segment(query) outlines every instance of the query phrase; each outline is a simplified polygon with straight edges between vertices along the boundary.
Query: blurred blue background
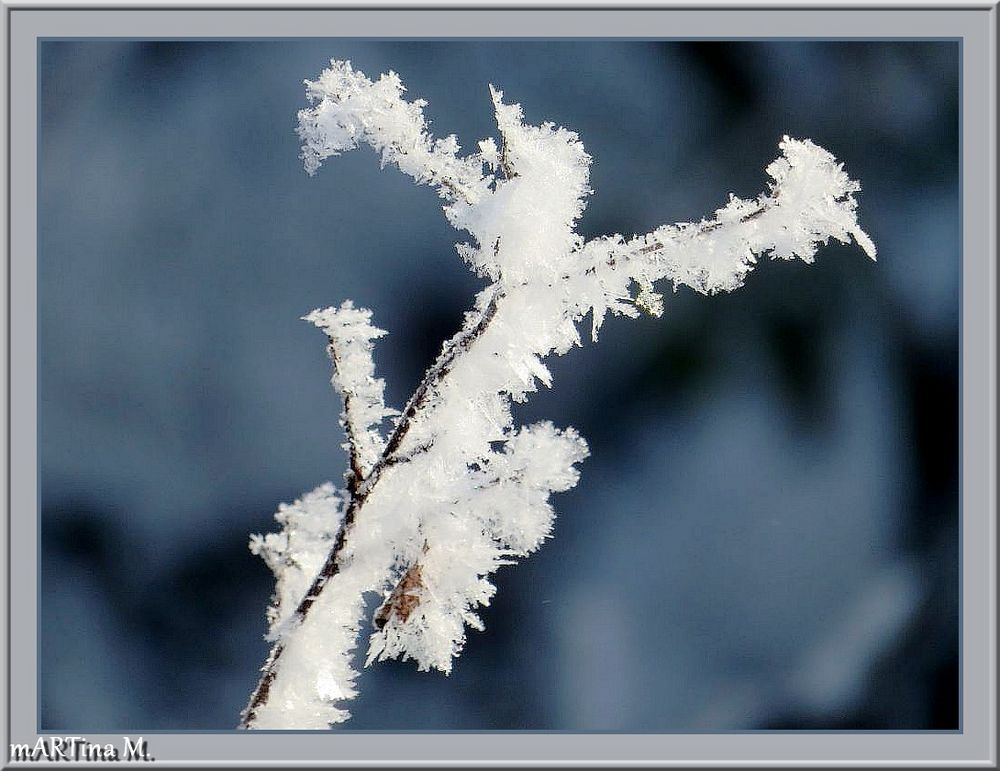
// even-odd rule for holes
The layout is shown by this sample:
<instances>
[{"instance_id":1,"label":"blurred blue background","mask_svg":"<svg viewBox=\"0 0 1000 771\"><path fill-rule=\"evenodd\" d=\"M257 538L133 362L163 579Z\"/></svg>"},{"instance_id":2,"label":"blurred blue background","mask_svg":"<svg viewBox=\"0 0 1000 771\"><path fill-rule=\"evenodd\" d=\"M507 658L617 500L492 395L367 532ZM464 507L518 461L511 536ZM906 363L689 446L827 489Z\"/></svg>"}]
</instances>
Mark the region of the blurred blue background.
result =
<instances>
[{"instance_id":1,"label":"blurred blue background","mask_svg":"<svg viewBox=\"0 0 1000 771\"><path fill-rule=\"evenodd\" d=\"M314 78L333 56L372 74L395 69L441 135L455 132L465 147L494 134L487 84L495 83L537 124L546 119L578 131L594 161L583 235L645 233L660 224L707 216L732 193L748 198L761 191L782 134L810 138L835 154L862 185L860 219L881 250L876 265L855 246L823 248L815 265L764 263L735 294L706 298L685 289L670 295L662 319L610 320L599 342L551 361L555 385L517 411L523 423L545 418L578 428L592 446L577 488L554 499L559 514L554 537L534 556L498 574L498 594L449 678L394 662L363 671L349 729L550 729L668 731L763 729L954 729L958 727L958 421L960 248L958 43L948 42L392 42L310 39L236 42L45 41L40 47L39 333L41 528L41 727L47 730L229 729L235 725L268 648L263 636L272 576L246 548L248 533L271 530L274 508L327 479L339 482L346 463L322 337L298 317L347 298L369 307L390 335L378 343L377 363L391 403L401 406L481 285L463 266L436 196L360 150L332 160L312 180L302 172L294 128L306 78Z\"/></svg>"}]
</instances>

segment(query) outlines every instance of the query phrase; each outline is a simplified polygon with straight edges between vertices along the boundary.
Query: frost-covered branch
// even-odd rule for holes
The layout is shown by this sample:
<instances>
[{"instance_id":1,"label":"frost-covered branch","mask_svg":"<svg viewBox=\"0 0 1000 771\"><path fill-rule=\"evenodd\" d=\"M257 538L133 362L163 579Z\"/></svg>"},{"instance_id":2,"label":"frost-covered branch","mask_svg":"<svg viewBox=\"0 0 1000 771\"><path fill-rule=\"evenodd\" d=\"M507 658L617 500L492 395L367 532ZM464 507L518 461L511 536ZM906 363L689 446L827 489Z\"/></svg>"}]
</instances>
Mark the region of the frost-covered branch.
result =
<instances>
[{"instance_id":1,"label":"frost-covered branch","mask_svg":"<svg viewBox=\"0 0 1000 771\"><path fill-rule=\"evenodd\" d=\"M511 406L553 379L543 360L582 343L576 325L589 314L593 340L607 315L661 314L664 300L653 285L664 280L707 294L739 288L760 257L811 259L830 238L846 243L853 239L874 259L875 247L856 222L858 186L828 152L807 140L782 139L779 158L769 165L770 186L753 201L734 198L702 222L665 225L648 234L627 239L617 235L585 241L574 230L589 193L589 158L575 133L551 124L525 125L520 105L504 103L501 91L490 88L500 138L480 141L478 152L462 157L455 137L432 138L419 100L407 102L398 76L391 72L374 82L338 60L314 82L306 81L310 107L299 114L305 169L312 175L328 157L365 143L414 180L437 188L449 222L471 238L457 249L470 268L489 281L400 414L386 408L371 358L372 341L384 333L371 325L371 312L346 303L305 317L326 332L334 367L333 384L345 399L342 416L351 466L343 494L326 484L277 514L282 533L254 537L250 545L276 573L277 587L269 618L273 647L240 725L250 728L324 728L349 716L340 703L355 696L352 658L364 620L365 597L382 597L372 619L366 661L412 657L420 668L449 672L466 641L466 627L483 628L477 609L488 604L495 590L489 578L499 567L534 551L550 535L554 514L549 495L574 487L588 447L577 432L547 423L516 427ZM396 420L387 439L379 429L387 417Z\"/></svg>"},{"instance_id":2,"label":"frost-covered branch","mask_svg":"<svg viewBox=\"0 0 1000 771\"><path fill-rule=\"evenodd\" d=\"M317 309L303 318L324 331L329 338L328 352L334 367L331 383L343 397L344 406L340 422L345 431L350 461L349 489L355 493L382 454L386 443L378 429L386 419L399 414L397 410L387 409L384 402L384 380L374 378L374 365L372 357L372 341L385 335L385 331L371 325L371 310L357 309L349 299L338 308Z\"/></svg>"},{"instance_id":3,"label":"frost-covered branch","mask_svg":"<svg viewBox=\"0 0 1000 771\"><path fill-rule=\"evenodd\" d=\"M734 196L707 221L662 226L651 233L627 241L618 236L593 240L582 249L587 275L599 284L609 303L593 302L595 335L606 309L631 314L626 306L611 304L627 294L628 281L634 281L638 287L637 304L658 315L662 310L662 299L652 291L652 283L666 278L676 287L685 285L707 295L739 288L761 255L812 262L818 248L832 238L846 244L853 238L873 260L876 256L875 244L857 224L855 194L861 186L849 178L830 153L807 140L796 140L785 136L779 145L782 155L765 169L772 179L768 190L750 202Z\"/></svg>"},{"instance_id":4,"label":"frost-covered branch","mask_svg":"<svg viewBox=\"0 0 1000 771\"><path fill-rule=\"evenodd\" d=\"M346 534L385 470L428 450L431 445L418 445L403 455L399 449L410 427L439 381L447 375L453 361L473 344L493 320L502 291L497 290L481 311L467 314L464 328L443 346L442 352L424 376L408 403L387 442L373 429L385 417L401 414L383 406L384 381L373 379L374 365L371 359L371 340L384 335L384 331L370 325L371 312L366 309L357 310L346 300L339 311L332 308L314 311L304 318L325 331L329 339L329 352L335 366L332 384L345 398L341 422L347 434L351 468L346 476L349 496L344 512L339 512L336 536L325 541L326 557L312 573L316 578L294 597L302 597L297 605L280 601L285 593L276 593L274 606L269 610L271 629L268 637L275 642L261 670L262 674L241 717L241 727L261 727L257 711L268 701L272 683L284 653L283 631L292 624L301 626L325 586L339 571L339 558L346 542ZM281 534L266 535L251 538L251 552L262 555L281 585L287 561L282 561ZM412 578L392 592L380 611L387 621L393 616L406 620L410 612L400 612L401 603L410 602L420 569L416 564L403 575ZM375 463L368 464L370 455L359 449L358 437L368 435L367 450L376 446L382 449ZM287 530L294 527L279 508L276 518ZM294 612L279 614L279 606L294 607ZM354 408L355 394L361 395L361 406ZM353 681L353 671L348 668L347 679ZM329 489L326 485L310 495Z\"/></svg>"},{"instance_id":5,"label":"frost-covered branch","mask_svg":"<svg viewBox=\"0 0 1000 771\"><path fill-rule=\"evenodd\" d=\"M365 143L380 153L383 166L393 164L420 184L427 184L437 188L443 198L475 204L488 187L488 180L483 177L481 159L474 155L462 159L458 154L460 148L454 134L436 140L428 133L423 114L424 100L408 102L401 98L405 90L397 74L391 71L373 82L360 72L353 70L349 62L332 61L316 81L305 81L307 97L313 106L299 112L299 136L304 141L302 156L306 171L313 176L324 160Z\"/></svg>"}]
</instances>

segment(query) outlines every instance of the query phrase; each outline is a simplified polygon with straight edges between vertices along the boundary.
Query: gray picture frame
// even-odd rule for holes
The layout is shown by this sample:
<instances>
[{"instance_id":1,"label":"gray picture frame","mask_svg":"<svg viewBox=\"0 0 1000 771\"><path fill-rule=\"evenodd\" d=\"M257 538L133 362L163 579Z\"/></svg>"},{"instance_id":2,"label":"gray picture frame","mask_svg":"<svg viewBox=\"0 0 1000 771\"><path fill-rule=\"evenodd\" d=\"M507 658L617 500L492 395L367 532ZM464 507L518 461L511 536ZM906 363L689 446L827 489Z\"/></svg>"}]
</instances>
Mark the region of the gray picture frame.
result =
<instances>
[{"instance_id":1,"label":"gray picture frame","mask_svg":"<svg viewBox=\"0 0 1000 771\"><path fill-rule=\"evenodd\" d=\"M642 735L572 733L336 734L257 732L199 732L144 734L150 760L160 766L279 767L394 766L419 767L476 766L651 767L683 765L996 766L996 157L996 6L992 3L933 4L857 3L790 4L636 3L329 3L149 4L4 2L7 165L7 268L3 295L7 313L6 442L7 525L2 534L7 576L4 646L7 698L2 706L5 743L35 744L47 735L38 732L37 560L38 530L35 261L36 229L37 42L43 37L275 37L292 36L465 37L489 28L491 36L608 37L949 37L962 39L962 213L964 232L962 295L961 729L956 732L778 732ZM85 736L88 742L124 747L125 736L113 734Z\"/></svg>"}]
</instances>

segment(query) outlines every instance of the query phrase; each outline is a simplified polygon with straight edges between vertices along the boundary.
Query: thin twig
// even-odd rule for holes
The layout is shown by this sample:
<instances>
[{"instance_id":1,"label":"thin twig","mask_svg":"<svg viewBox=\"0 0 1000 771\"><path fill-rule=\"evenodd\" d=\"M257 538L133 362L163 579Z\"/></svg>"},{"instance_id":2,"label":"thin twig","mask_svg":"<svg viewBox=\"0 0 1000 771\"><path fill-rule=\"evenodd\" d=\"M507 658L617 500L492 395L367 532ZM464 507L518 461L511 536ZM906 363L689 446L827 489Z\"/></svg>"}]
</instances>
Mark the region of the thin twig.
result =
<instances>
[{"instance_id":1,"label":"thin twig","mask_svg":"<svg viewBox=\"0 0 1000 771\"><path fill-rule=\"evenodd\" d=\"M336 370L341 376L341 387L343 399L343 422L349 450L349 465L350 469L346 477L347 488L352 500L356 497L359 486L364 480L364 471L362 467L358 442L357 429L351 415L354 397L354 392L344 386L341 370L342 365L338 353L335 339L330 335L328 346L328 354Z\"/></svg>"},{"instance_id":2,"label":"thin twig","mask_svg":"<svg viewBox=\"0 0 1000 771\"><path fill-rule=\"evenodd\" d=\"M770 210L774 206L762 205L737 220L739 224L744 224L758 218ZM694 235L699 236L724 227L728 223L718 222L713 222L700 226ZM645 255L663 249L665 244L658 241L639 249L638 254Z\"/></svg>"}]
</instances>

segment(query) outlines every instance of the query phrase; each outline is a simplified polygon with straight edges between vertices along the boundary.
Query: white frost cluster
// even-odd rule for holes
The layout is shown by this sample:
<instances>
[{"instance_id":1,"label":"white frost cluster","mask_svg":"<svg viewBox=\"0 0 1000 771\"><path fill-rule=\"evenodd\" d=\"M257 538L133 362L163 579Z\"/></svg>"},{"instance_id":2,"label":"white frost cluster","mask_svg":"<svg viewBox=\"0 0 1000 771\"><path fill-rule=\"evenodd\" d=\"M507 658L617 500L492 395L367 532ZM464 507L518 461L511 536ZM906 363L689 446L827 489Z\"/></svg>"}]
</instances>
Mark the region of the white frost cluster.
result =
<instances>
[{"instance_id":1,"label":"white frost cluster","mask_svg":"<svg viewBox=\"0 0 1000 771\"><path fill-rule=\"evenodd\" d=\"M282 527L281 532L251 536L250 549L253 554L261 556L276 576L276 588L268 615L271 639L277 639L323 563L335 535L342 523L345 503L343 493L327 481L292 504L281 504L274 518Z\"/></svg>"},{"instance_id":2,"label":"white frost cluster","mask_svg":"<svg viewBox=\"0 0 1000 771\"><path fill-rule=\"evenodd\" d=\"M385 442L379 428L387 418L399 415L398 411L386 408L384 401L385 381L374 377L375 368L372 358L373 341L385 335L386 331L371 325L371 310L355 308L351 301L347 300L338 308L318 309L303 317L326 333L330 342L330 350L334 365L331 381L336 391L344 396L344 408L340 421L348 435L348 441L344 446L356 459L358 466L357 472L363 476L371 470L384 447Z\"/></svg>"},{"instance_id":3,"label":"white frost cluster","mask_svg":"<svg viewBox=\"0 0 1000 771\"><path fill-rule=\"evenodd\" d=\"M380 153L382 165L394 164L421 184L428 184L473 200L486 188L481 172L482 161L475 155L464 158L457 156L460 148L454 135L435 140L428 133L422 110L426 103L422 100L408 102L401 98L405 90L397 74L391 71L372 83L363 73L354 71L350 63L334 60L315 82L305 81L307 97L315 106L300 111L298 133L303 142L302 157L306 171L313 176L325 159L366 143Z\"/></svg>"},{"instance_id":4,"label":"white frost cluster","mask_svg":"<svg viewBox=\"0 0 1000 771\"><path fill-rule=\"evenodd\" d=\"M455 137L432 138L419 100L407 103L399 78L392 72L373 82L346 62L333 61L315 82L305 82L311 106L298 114L304 168L313 175L326 158L365 143L416 181L437 188L450 224L472 237L458 252L488 284L401 414L384 407L382 381L375 378L371 342L385 333L371 325L371 313L348 302L305 317L326 332L335 368L333 384L344 395L343 421L353 462L345 494L324 486L278 513L284 531L251 541L278 576L271 631L277 646L265 668L268 698L251 702L246 727L322 727L349 717L339 703L355 694L351 660L362 623L365 596L379 596L366 661L412 657L420 668L449 672L465 641L465 627L483 628L476 609L489 603L495 589L488 578L498 567L535 550L550 533L554 514L548 497L575 486L587 443L572 429L559 430L548 422L520 428L513 421L511 406L553 379L543 360L581 343L576 324L590 313L593 339L608 312L634 317L641 309L659 316L664 304L653 283L665 279L707 294L738 288L761 255L811 261L821 243L854 240L874 259L875 246L857 224L855 194L859 189L830 154L807 140L782 139L781 156L766 168L773 181L765 192L750 202L733 197L708 220L661 227L649 234L628 239L616 235L585 242L574 230L589 193L589 158L576 134L549 124L526 126L520 105L503 103L502 92L490 87L499 136L478 142L478 152L462 157ZM304 616L293 611L330 553L337 567ZM394 416L392 433L383 437L378 427ZM345 523L340 545L332 534Z\"/></svg>"},{"instance_id":5,"label":"white frost cluster","mask_svg":"<svg viewBox=\"0 0 1000 771\"><path fill-rule=\"evenodd\" d=\"M483 627L475 609L487 605L496 588L485 578L503 564L534 551L550 533L554 514L548 499L551 492L561 492L574 486L579 476L574 465L587 455L586 444L572 428L562 432L547 421L507 433L500 452L483 451L477 464L463 464L458 474L440 467L441 460L435 461L437 479L445 482L446 496L434 495L435 503L425 508L419 527L422 545L410 564L419 566L419 575L405 588L415 601L407 613L398 607L387 613L382 627L371 636L366 663L387 658L413 658L422 670L433 668L448 673L465 640L465 624L481 631Z\"/></svg>"}]
</instances>

